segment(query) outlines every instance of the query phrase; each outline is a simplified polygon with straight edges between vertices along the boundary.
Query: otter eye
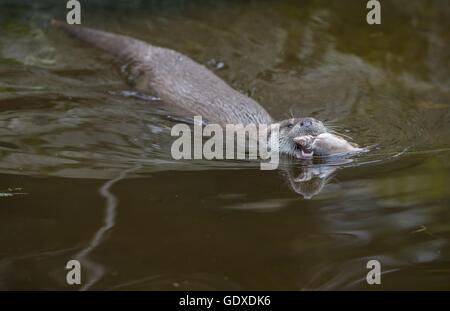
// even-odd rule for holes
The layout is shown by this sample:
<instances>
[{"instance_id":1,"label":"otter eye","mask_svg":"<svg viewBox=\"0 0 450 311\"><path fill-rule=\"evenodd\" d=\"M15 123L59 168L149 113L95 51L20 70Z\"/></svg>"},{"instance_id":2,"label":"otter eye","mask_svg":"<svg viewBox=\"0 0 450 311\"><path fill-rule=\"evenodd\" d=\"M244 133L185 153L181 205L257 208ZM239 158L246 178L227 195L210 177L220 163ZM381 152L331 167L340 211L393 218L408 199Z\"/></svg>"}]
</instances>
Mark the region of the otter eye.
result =
<instances>
[{"instance_id":1,"label":"otter eye","mask_svg":"<svg viewBox=\"0 0 450 311\"><path fill-rule=\"evenodd\" d=\"M293 128L294 124L292 123L290 123L286 126L290 129Z\"/></svg>"}]
</instances>

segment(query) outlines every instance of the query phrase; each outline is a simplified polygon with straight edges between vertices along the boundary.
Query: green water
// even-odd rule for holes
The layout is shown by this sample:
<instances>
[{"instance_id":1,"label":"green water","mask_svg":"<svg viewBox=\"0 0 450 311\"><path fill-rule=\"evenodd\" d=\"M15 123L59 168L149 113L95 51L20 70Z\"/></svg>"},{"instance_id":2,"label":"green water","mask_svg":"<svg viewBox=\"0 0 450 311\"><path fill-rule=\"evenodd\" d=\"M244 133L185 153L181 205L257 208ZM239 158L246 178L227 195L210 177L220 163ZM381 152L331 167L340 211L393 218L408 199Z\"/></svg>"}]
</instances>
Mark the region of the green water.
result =
<instances>
[{"instance_id":1,"label":"green water","mask_svg":"<svg viewBox=\"0 0 450 311\"><path fill-rule=\"evenodd\" d=\"M82 25L124 34L181 52L208 67L235 88L258 100L276 119L308 115L333 124L361 145L378 145L371 151L352 160L306 166L296 163L285 163L276 171L261 171L256 163L229 161L174 161L170 154L170 129L177 121L169 118L163 104L123 95L130 88L120 71L121 63L49 27L50 18L65 19L65 1L5 1L0 1L0 289L114 289L123 290L270 289L279 290L370 289L450 289L450 67L450 9L448 1L382 1L382 25L368 26L364 1L90 1L82 7ZM76 257L82 264L82 286L67 286L65 264ZM366 283L366 263L373 258L381 262L382 284L370 286ZM109 186L106 181L125 177Z\"/></svg>"}]
</instances>

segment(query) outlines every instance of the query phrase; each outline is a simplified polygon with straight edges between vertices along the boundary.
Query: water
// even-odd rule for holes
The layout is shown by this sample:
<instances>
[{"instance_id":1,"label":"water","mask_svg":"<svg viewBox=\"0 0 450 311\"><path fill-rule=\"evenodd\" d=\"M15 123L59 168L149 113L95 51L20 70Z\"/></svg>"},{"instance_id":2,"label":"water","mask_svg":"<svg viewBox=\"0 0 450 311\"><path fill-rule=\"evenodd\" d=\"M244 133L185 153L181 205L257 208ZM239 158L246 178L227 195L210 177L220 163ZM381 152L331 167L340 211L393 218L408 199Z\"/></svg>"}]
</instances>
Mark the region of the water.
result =
<instances>
[{"instance_id":1,"label":"water","mask_svg":"<svg viewBox=\"0 0 450 311\"><path fill-rule=\"evenodd\" d=\"M278 171L260 171L258 163L242 161L174 161L170 155L170 127L179 121L170 116L161 101L132 92L122 74L120 62L49 27L49 18L65 19L65 6L58 1L0 1L0 289L140 289L144 290L225 289L450 289L450 202L449 25L450 10L448 1L382 1L382 25L369 27L365 22L365 2L291 1L208 1L135 1L91 1L82 8L82 24L128 35L180 51L207 66L235 88L257 99L277 120L293 116L313 116L334 125L360 145L377 145L372 151L349 161L339 160L307 166L284 161ZM83 263L82 286L70 286L65 283L65 264L73 258ZM366 282L366 262L372 258L382 262L382 286L369 286Z\"/></svg>"}]
</instances>

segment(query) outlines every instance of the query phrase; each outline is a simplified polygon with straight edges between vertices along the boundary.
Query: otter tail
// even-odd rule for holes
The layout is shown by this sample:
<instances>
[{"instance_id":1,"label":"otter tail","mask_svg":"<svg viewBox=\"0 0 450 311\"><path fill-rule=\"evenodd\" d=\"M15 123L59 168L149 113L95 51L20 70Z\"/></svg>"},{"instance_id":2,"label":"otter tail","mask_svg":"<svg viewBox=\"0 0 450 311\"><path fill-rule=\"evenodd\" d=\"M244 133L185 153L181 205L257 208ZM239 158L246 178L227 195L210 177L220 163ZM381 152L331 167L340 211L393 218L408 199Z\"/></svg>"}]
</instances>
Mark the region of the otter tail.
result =
<instances>
[{"instance_id":1,"label":"otter tail","mask_svg":"<svg viewBox=\"0 0 450 311\"><path fill-rule=\"evenodd\" d=\"M142 41L128 37L89 28L76 25L70 25L64 22L56 20L52 20L51 23L53 27L62 29L80 40L109 53L121 59L128 60L137 60L145 55L152 47L152 46Z\"/></svg>"}]
</instances>

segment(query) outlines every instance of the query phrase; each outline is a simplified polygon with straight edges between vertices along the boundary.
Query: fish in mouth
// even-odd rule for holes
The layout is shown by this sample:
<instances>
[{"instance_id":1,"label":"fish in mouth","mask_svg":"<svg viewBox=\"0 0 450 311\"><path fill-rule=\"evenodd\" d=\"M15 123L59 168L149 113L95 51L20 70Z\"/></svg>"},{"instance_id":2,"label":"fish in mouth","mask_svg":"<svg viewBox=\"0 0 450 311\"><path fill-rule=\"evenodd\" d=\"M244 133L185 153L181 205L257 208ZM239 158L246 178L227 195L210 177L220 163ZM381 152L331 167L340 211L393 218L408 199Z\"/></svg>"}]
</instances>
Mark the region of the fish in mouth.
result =
<instances>
[{"instance_id":1,"label":"fish in mouth","mask_svg":"<svg viewBox=\"0 0 450 311\"><path fill-rule=\"evenodd\" d=\"M366 150L365 148L360 148L357 144L349 142L341 136L326 132L320 134L316 136L310 135L304 135L296 137L293 139L297 146L298 152L296 152L296 158L310 159L316 156L324 156L342 155L353 154L362 152Z\"/></svg>"}]
</instances>

